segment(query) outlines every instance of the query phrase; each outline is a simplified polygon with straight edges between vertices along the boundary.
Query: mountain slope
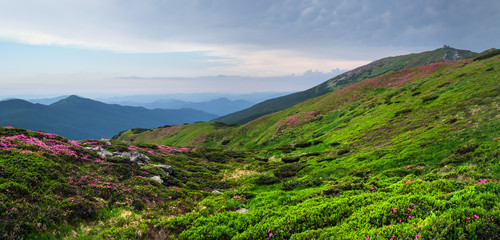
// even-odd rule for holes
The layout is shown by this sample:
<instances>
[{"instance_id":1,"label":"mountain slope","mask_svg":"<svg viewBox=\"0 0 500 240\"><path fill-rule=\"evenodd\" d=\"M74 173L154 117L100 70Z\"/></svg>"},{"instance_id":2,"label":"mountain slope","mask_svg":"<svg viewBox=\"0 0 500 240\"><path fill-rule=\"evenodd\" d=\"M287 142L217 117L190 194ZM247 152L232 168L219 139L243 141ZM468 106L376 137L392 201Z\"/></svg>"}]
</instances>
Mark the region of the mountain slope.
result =
<instances>
[{"instance_id":1,"label":"mountain slope","mask_svg":"<svg viewBox=\"0 0 500 240\"><path fill-rule=\"evenodd\" d=\"M383 133L407 128L412 126L424 129L432 124L444 128L466 126L481 108L487 108L482 110L494 114L499 112L495 107L499 92L498 83L499 75L498 56L479 61L470 59L443 63L436 63L387 74L351 85L340 91L333 92L304 102L288 109L265 116L241 126L233 126L211 123L201 123L167 128L155 129L139 134L125 133L118 138L124 140L131 139L141 142L155 142L188 146L203 145L213 147L261 149L266 148L278 148L283 145L292 145L303 142L318 143L314 148L324 148L333 142L353 142L364 137L352 134L363 129L363 136L381 137ZM395 125L396 119L399 124Z\"/></svg>"},{"instance_id":2,"label":"mountain slope","mask_svg":"<svg viewBox=\"0 0 500 240\"><path fill-rule=\"evenodd\" d=\"M129 107L117 105L111 105L96 101L75 96L70 96L66 98L47 106L39 104L33 104L23 100L12 100L0 102L0 125L6 125L31 129L41 130L62 135L72 139L99 138L108 138L123 130L133 128L147 128L156 127L169 124L179 124L197 121L206 121L212 119L215 115L192 109L166 110L151 110L140 107Z\"/></svg>"},{"instance_id":3,"label":"mountain slope","mask_svg":"<svg viewBox=\"0 0 500 240\"><path fill-rule=\"evenodd\" d=\"M99 239L367 239L480 239L497 240L500 236L500 56L488 52L476 58L443 63L436 63L387 74L360 82L343 89L309 100L285 110L262 117L242 126L230 126L219 123L198 123L153 129L145 132L127 131L119 139L136 139L129 144L119 140L102 141L88 140L75 142L50 134L10 128L0 128L0 237L7 239L33 238L38 239L64 238ZM197 144L195 149L143 143L156 141L178 141L176 145Z\"/></svg>"},{"instance_id":4,"label":"mountain slope","mask_svg":"<svg viewBox=\"0 0 500 240\"><path fill-rule=\"evenodd\" d=\"M332 91L338 90L345 86L370 78L376 77L386 73L423 65L434 62L441 62L455 60L473 55L475 53L467 50L460 50L445 46L445 47L431 51L415 54L411 54L394 57L384 58L342 74L331 79L313 88L300 92L264 101L253 106L247 109L223 116L215 119L215 121L231 124L243 124L262 116L282 110L309 99L323 95Z\"/></svg>"}]
</instances>

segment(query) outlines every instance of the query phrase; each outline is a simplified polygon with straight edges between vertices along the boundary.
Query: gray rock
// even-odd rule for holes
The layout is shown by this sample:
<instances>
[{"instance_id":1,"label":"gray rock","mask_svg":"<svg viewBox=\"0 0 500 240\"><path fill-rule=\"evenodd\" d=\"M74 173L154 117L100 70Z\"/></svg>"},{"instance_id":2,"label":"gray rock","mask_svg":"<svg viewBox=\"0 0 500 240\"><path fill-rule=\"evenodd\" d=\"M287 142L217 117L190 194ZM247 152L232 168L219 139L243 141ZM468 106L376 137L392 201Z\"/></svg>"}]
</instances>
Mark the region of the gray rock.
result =
<instances>
[{"instance_id":1,"label":"gray rock","mask_svg":"<svg viewBox=\"0 0 500 240\"><path fill-rule=\"evenodd\" d=\"M104 157L112 157L113 155L113 153L107 151L101 148L98 150L98 154Z\"/></svg>"},{"instance_id":2,"label":"gray rock","mask_svg":"<svg viewBox=\"0 0 500 240\"><path fill-rule=\"evenodd\" d=\"M160 176L154 176L150 178L156 181L161 184L163 184L163 181Z\"/></svg>"},{"instance_id":3,"label":"gray rock","mask_svg":"<svg viewBox=\"0 0 500 240\"><path fill-rule=\"evenodd\" d=\"M122 152L120 156L126 158L130 158L131 156L131 154L127 152L123 152L123 154Z\"/></svg>"},{"instance_id":4,"label":"gray rock","mask_svg":"<svg viewBox=\"0 0 500 240\"><path fill-rule=\"evenodd\" d=\"M158 167L165 171L168 175L171 175L173 171L172 170L171 166L169 166L161 164L154 164L150 166L153 166Z\"/></svg>"},{"instance_id":5,"label":"gray rock","mask_svg":"<svg viewBox=\"0 0 500 240\"><path fill-rule=\"evenodd\" d=\"M236 211L236 212L245 214L249 212L249 210L245 208L241 208L237 210Z\"/></svg>"},{"instance_id":6,"label":"gray rock","mask_svg":"<svg viewBox=\"0 0 500 240\"><path fill-rule=\"evenodd\" d=\"M222 194L222 192L218 190L214 190L210 193L215 194Z\"/></svg>"},{"instance_id":7,"label":"gray rock","mask_svg":"<svg viewBox=\"0 0 500 240\"><path fill-rule=\"evenodd\" d=\"M143 154L135 152L134 152L130 158L130 161L136 162L140 165L148 165L149 163L149 158Z\"/></svg>"}]
</instances>

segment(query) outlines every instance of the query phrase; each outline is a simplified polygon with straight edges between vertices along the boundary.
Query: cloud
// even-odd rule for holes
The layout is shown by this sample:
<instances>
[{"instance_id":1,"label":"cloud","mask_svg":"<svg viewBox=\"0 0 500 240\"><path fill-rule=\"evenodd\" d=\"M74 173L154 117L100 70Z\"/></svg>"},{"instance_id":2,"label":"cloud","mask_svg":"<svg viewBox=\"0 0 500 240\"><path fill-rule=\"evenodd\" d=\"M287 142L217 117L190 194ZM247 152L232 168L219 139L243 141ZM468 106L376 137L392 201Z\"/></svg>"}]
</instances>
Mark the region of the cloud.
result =
<instances>
[{"instance_id":1,"label":"cloud","mask_svg":"<svg viewBox=\"0 0 500 240\"><path fill-rule=\"evenodd\" d=\"M75 75L71 76L71 81L67 81L68 77L63 77L55 75L47 75L39 77L52 79L52 81L41 81L28 78L21 78L10 81L3 81L5 87L2 90L3 97L14 96L18 93L40 95L51 95L55 96L65 94L97 95L101 94L116 95L159 94L188 93L213 92L222 93L276 92L292 92L301 91L315 86L347 70L332 69L328 72L323 72L316 70L310 70L298 75L293 74L284 76L266 77L257 77L233 75L221 75L197 77L160 77L129 76L115 77L111 76ZM27 85L31 87L26 88Z\"/></svg>"},{"instance_id":2,"label":"cloud","mask_svg":"<svg viewBox=\"0 0 500 240\"><path fill-rule=\"evenodd\" d=\"M236 93L259 92L271 91L282 92L292 92L301 91L315 86L325 81L346 71L347 70L332 69L328 72L323 72L316 70L309 70L301 74L296 75L294 74L285 76L265 77L256 77L232 75L223 75L185 78L173 77L145 77L137 76L119 77L115 78L127 87L126 85L140 86L144 86L147 88L150 86L156 86L150 89L135 89L137 91L153 93L165 93L163 89L168 89L168 93L173 93L188 89L190 93L205 92L219 92ZM161 89L161 92L157 92Z\"/></svg>"},{"instance_id":3,"label":"cloud","mask_svg":"<svg viewBox=\"0 0 500 240\"><path fill-rule=\"evenodd\" d=\"M104 70L105 74L96 75L76 74L75 79L81 79L83 88L91 83L110 79L113 74L128 74L148 77L155 76L173 76L214 75L220 74L255 77L256 85L263 85L264 78L294 74L299 75L310 69L327 72L335 68L350 69L383 57L435 49L445 44L459 48L481 51L495 46L500 36L500 29L496 25L500 20L500 0L462 0L458 1L438 0L407 1L395 0L370 1L366 0L307 0L271 1L265 0L245 1L223 0L154 0L150 1L132 0L67 0L18 0L14 1L0 0L0 39L34 45L61 46L65 48L101 50L118 54L107 62L96 58L95 62L104 64L101 68L94 63L82 62L82 69L88 67L91 71ZM131 55L150 54L179 53L194 57L191 61L182 57L183 68L174 62L181 56L173 54L167 58L141 62L141 58ZM57 61L64 62L63 58L54 60L54 74L58 71L66 73L65 69L57 69ZM170 82L166 87L188 85ZM133 59L128 62L116 59L120 57ZM67 74L54 79L63 79L71 75ZM158 80L145 80L154 85ZM144 64L136 68L133 63ZM107 67L114 70L105 72ZM121 66L123 73L117 72ZM217 83L232 84L222 81ZM124 64L120 66L113 61Z\"/></svg>"},{"instance_id":4,"label":"cloud","mask_svg":"<svg viewBox=\"0 0 500 240\"><path fill-rule=\"evenodd\" d=\"M430 41L454 33L450 38L457 37L455 29L475 32L474 26L488 24L493 25L499 18L500 2L492 0L478 1L467 0L451 2L444 0L406 1L392 0L378 1L348 0L236 1L225 0L187 1L102 1L98 0L74 1L21 1L3 1L0 13L2 37L18 39L29 43L56 44L108 49L114 51L146 52L157 51L203 51L216 50L226 45L233 47L251 45L261 50L278 49L293 49L300 52L317 51L323 46L330 44L342 47L357 45L364 46L376 46L384 44L407 46L411 47L414 43L411 29L436 29L430 32L419 32ZM479 32L479 34L490 36L489 32Z\"/></svg>"}]
</instances>

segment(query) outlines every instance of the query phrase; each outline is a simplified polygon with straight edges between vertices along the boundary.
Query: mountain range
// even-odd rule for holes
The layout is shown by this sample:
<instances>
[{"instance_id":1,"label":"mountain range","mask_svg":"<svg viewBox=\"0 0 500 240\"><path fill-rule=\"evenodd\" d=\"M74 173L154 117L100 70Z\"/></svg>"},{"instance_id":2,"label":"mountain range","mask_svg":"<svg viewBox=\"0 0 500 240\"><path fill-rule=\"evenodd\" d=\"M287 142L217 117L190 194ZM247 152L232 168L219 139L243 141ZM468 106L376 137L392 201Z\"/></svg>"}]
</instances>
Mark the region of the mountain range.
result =
<instances>
[{"instance_id":1,"label":"mountain range","mask_svg":"<svg viewBox=\"0 0 500 240\"><path fill-rule=\"evenodd\" d=\"M397 71L404 69L436 62L442 62L455 60L475 54L474 52L467 50L460 50L447 46L435 50L393 57L384 58L344 73L330 79L315 87L299 92L267 100L259 103L249 108L223 116L216 118L215 121L231 124L243 124L249 122L267 114L273 113L290 107L301 102L311 99L342 88L348 85L370 78L376 77L386 73Z\"/></svg>"},{"instance_id":2,"label":"mountain range","mask_svg":"<svg viewBox=\"0 0 500 240\"><path fill-rule=\"evenodd\" d=\"M287 93L270 93L259 93L240 95L235 95L236 98L240 97L243 99L231 99L223 96L228 94L213 94L205 96L202 94L188 94L180 96L174 95L171 96L167 95L164 96L160 95L130 96L99 98L95 100L110 104L118 104L124 106L129 106L142 107L150 109L175 109L190 108L221 116L245 109L255 104L255 101L262 101L274 97L289 94ZM67 95L48 98L43 98L25 99L32 103L37 103L45 105L49 105L63 99L69 97ZM16 98L3 99L5 100L11 100ZM208 97L211 99L200 100ZM183 99L191 99L189 100L181 100Z\"/></svg>"},{"instance_id":3,"label":"mountain range","mask_svg":"<svg viewBox=\"0 0 500 240\"><path fill-rule=\"evenodd\" d=\"M141 106L150 109L178 109L187 108L194 109L214 114L220 116L224 115L244 109L245 109L255 104L249 101L243 100L231 100L225 97L218 98L205 101L196 102L190 101L186 101L174 99L162 99L156 100L152 102L146 103L138 103L130 102L125 105L132 106Z\"/></svg>"},{"instance_id":4,"label":"mountain range","mask_svg":"<svg viewBox=\"0 0 500 240\"><path fill-rule=\"evenodd\" d=\"M187 123L198 121L208 121L218 115L208 113L201 111L187 108L175 110L157 109L152 110L141 107L134 107L122 106L114 104L107 104L97 101L72 95L49 105L36 104L23 100L15 99L0 102L0 125L19 127L36 130L41 130L61 135L71 139L104 138L108 138L114 135L118 132L132 128L151 128L170 124L171 125Z\"/></svg>"}]
</instances>

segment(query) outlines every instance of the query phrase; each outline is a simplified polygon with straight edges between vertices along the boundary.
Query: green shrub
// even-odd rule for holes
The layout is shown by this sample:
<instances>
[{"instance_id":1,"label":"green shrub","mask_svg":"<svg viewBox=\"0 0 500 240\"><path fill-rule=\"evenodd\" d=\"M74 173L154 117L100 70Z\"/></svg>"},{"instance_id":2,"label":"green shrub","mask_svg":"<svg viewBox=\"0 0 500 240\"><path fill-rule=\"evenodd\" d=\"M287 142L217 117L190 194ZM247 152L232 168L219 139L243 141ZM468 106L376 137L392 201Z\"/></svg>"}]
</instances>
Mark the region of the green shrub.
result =
<instances>
[{"instance_id":1,"label":"green shrub","mask_svg":"<svg viewBox=\"0 0 500 240\"><path fill-rule=\"evenodd\" d=\"M429 95L431 96L426 96L422 98L422 101L423 103L435 100L436 99L440 96L436 95Z\"/></svg>"},{"instance_id":2,"label":"green shrub","mask_svg":"<svg viewBox=\"0 0 500 240\"><path fill-rule=\"evenodd\" d=\"M441 165L454 164L458 164L462 163L467 162L473 159L472 155L469 153L465 153L467 154L454 154L449 156L441 161Z\"/></svg>"},{"instance_id":3,"label":"green shrub","mask_svg":"<svg viewBox=\"0 0 500 240\"><path fill-rule=\"evenodd\" d=\"M274 173L275 176L281 179L295 176L299 171L306 167L310 165L310 164L298 162L293 163L287 164L286 164L277 169Z\"/></svg>"},{"instance_id":4,"label":"green shrub","mask_svg":"<svg viewBox=\"0 0 500 240\"><path fill-rule=\"evenodd\" d=\"M300 156L286 156L288 157L284 157L280 159L285 163L289 163L298 162L300 160Z\"/></svg>"},{"instance_id":5,"label":"green shrub","mask_svg":"<svg viewBox=\"0 0 500 240\"><path fill-rule=\"evenodd\" d=\"M352 150L348 148L341 148L343 149L339 149L337 153L339 156L340 156L348 153Z\"/></svg>"},{"instance_id":6,"label":"green shrub","mask_svg":"<svg viewBox=\"0 0 500 240\"><path fill-rule=\"evenodd\" d=\"M200 189L200 185L196 183L192 182L186 182L186 187L187 187L194 190L198 190Z\"/></svg>"},{"instance_id":7,"label":"green shrub","mask_svg":"<svg viewBox=\"0 0 500 240\"><path fill-rule=\"evenodd\" d=\"M275 149L277 150L286 151L291 152L289 151L294 151L296 148L290 145L283 145L279 146Z\"/></svg>"},{"instance_id":8,"label":"green shrub","mask_svg":"<svg viewBox=\"0 0 500 240\"><path fill-rule=\"evenodd\" d=\"M271 185L280 182L280 178L279 180L277 177L270 175L260 175L255 181L256 184L259 185Z\"/></svg>"},{"instance_id":9,"label":"green shrub","mask_svg":"<svg viewBox=\"0 0 500 240\"><path fill-rule=\"evenodd\" d=\"M270 159L263 157L254 157L255 160L260 161L266 162Z\"/></svg>"},{"instance_id":10,"label":"green shrub","mask_svg":"<svg viewBox=\"0 0 500 240\"><path fill-rule=\"evenodd\" d=\"M290 180L282 183L281 185L281 189L286 191L290 191L296 188L308 188L318 186L322 184L324 182L320 179L310 179L306 180L302 180L304 181L298 180Z\"/></svg>"},{"instance_id":11,"label":"green shrub","mask_svg":"<svg viewBox=\"0 0 500 240\"><path fill-rule=\"evenodd\" d=\"M475 149L478 148L479 145L474 143L467 143L461 146L456 149L455 148L454 154L458 155L461 154L465 154L469 153L474 152Z\"/></svg>"},{"instance_id":12,"label":"green shrub","mask_svg":"<svg viewBox=\"0 0 500 240\"><path fill-rule=\"evenodd\" d=\"M334 147L338 146L342 143L337 142L333 142L329 144L331 145L329 146Z\"/></svg>"},{"instance_id":13,"label":"green shrub","mask_svg":"<svg viewBox=\"0 0 500 240\"><path fill-rule=\"evenodd\" d=\"M296 143L295 142L294 147L299 148L303 148L311 146L313 144L310 142L305 141L301 141Z\"/></svg>"},{"instance_id":14,"label":"green shrub","mask_svg":"<svg viewBox=\"0 0 500 240\"><path fill-rule=\"evenodd\" d=\"M131 132L134 134L139 134L150 130L151 129L138 128L135 128L131 129Z\"/></svg>"},{"instance_id":15,"label":"green shrub","mask_svg":"<svg viewBox=\"0 0 500 240\"><path fill-rule=\"evenodd\" d=\"M412 111L412 109L402 109L404 110L397 111L394 115L394 117L398 117L398 116L406 114Z\"/></svg>"}]
</instances>

